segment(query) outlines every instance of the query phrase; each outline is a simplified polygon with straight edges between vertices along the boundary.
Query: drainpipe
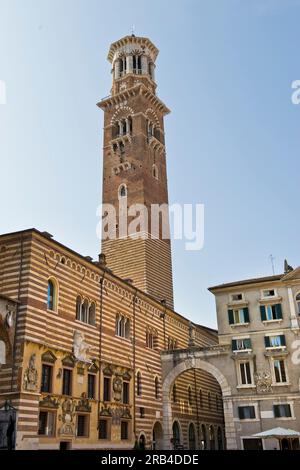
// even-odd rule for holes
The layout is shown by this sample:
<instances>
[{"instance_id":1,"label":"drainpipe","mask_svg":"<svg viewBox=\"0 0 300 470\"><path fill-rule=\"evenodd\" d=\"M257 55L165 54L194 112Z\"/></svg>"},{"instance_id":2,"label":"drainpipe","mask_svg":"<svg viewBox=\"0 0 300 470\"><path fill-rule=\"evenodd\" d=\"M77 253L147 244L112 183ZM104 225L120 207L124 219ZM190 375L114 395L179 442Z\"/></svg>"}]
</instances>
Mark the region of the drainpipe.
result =
<instances>
[{"instance_id":1,"label":"drainpipe","mask_svg":"<svg viewBox=\"0 0 300 470\"><path fill-rule=\"evenodd\" d=\"M136 335L136 307L137 293L137 289L135 289L135 293L133 297L133 431L134 439L136 439L136 386Z\"/></svg>"},{"instance_id":2,"label":"drainpipe","mask_svg":"<svg viewBox=\"0 0 300 470\"><path fill-rule=\"evenodd\" d=\"M20 301L21 291L21 284L23 267L24 247L24 237L22 233L20 240L20 264L19 268L18 285L17 303L16 310L15 331L13 345L13 356L11 380L11 392L13 392L13 385L14 377L16 366L15 367L16 357L17 335L18 322L19 312Z\"/></svg>"},{"instance_id":3,"label":"drainpipe","mask_svg":"<svg viewBox=\"0 0 300 470\"><path fill-rule=\"evenodd\" d=\"M101 388L101 376L102 354L102 336L103 314L103 290L104 280L106 273L106 264L104 255L99 255L99 265L104 268L103 269L103 274L100 280L100 314L99 337L99 369L98 392L98 417L97 415L98 423L98 431L99 429L100 414Z\"/></svg>"}]
</instances>

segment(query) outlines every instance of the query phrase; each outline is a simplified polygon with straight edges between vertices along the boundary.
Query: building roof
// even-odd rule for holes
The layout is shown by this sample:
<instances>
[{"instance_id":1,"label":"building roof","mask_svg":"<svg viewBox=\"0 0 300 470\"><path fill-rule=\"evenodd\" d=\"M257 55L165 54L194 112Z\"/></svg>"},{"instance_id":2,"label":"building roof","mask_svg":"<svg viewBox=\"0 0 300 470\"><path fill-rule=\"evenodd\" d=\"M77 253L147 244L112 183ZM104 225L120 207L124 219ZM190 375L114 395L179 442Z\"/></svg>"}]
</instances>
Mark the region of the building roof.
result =
<instances>
[{"instance_id":1,"label":"building roof","mask_svg":"<svg viewBox=\"0 0 300 470\"><path fill-rule=\"evenodd\" d=\"M79 257L83 261L93 266L94 269L98 269L104 272L104 268L100 266L88 256L84 256L75 251L63 244L54 239L52 235L48 232L44 231L42 232L35 228L31 228L20 231L13 232L2 234L0 234L0 240L5 237L18 236L29 235L31 232L42 237L46 240L58 246L67 251L75 256ZM138 288L126 280L116 275L111 270L107 269L106 271L108 275L114 278L128 287L146 297L151 301L156 303L158 309L159 305L163 311L164 306L160 304L158 300L149 294ZM189 323L189 319L167 306L167 310L183 320ZM215 333L217 330L198 324L196 324L198 328L202 328L207 331Z\"/></svg>"},{"instance_id":2,"label":"building roof","mask_svg":"<svg viewBox=\"0 0 300 470\"><path fill-rule=\"evenodd\" d=\"M286 274L279 274L281 275L277 275L262 277L254 278L238 281L228 283L224 283L219 285L213 286L208 288L209 291L213 292L214 290L233 287L238 286L252 284L260 283L277 281L282 279L285 275Z\"/></svg>"}]
</instances>

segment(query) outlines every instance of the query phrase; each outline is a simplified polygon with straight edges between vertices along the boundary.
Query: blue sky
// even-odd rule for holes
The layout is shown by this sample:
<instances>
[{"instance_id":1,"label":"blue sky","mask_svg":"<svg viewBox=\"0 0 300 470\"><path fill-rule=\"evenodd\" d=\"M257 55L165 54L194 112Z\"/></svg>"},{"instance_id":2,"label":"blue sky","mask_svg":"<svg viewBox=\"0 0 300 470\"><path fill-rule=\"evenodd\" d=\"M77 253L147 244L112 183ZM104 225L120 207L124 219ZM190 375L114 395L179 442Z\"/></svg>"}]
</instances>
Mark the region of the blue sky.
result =
<instances>
[{"instance_id":1,"label":"blue sky","mask_svg":"<svg viewBox=\"0 0 300 470\"><path fill-rule=\"evenodd\" d=\"M205 245L201 252L187 252L180 241L173 242L173 266L176 309L196 322L216 326L214 298L206 289L210 285L273 273L268 255L274 255L276 273L282 272L284 257L293 265L299 265L299 173L300 107L291 103L291 82L300 78L299 55L300 1L282 0L177 0L170 2L158 0L99 1L93 0L0 0L0 80L6 81L7 105L0 105L1 214L0 233L32 227L49 231L58 240L85 255L97 257L100 243L96 237L96 211L101 195L103 117L95 102L109 94L111 83L110 66L106 59L109 44L130 32L134 23L137 35L150 37L160 50L156 74L159 96L173 112L166 119L166 136L170 203L205 203Z\"/></svg>"}]
</instances>

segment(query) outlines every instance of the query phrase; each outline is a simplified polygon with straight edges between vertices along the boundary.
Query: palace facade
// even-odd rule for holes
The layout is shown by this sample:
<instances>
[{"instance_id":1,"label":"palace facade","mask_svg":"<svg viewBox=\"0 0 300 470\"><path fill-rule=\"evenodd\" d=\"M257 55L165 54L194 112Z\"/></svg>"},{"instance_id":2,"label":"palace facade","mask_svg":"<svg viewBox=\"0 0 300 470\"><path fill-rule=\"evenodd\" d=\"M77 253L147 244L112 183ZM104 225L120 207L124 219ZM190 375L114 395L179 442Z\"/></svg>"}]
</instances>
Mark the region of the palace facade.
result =
<instances>
[{"instance_id":1,"label":"palace facade","mask_svg":"<svg viewBox=\"0 0 300 470\"><path fill-rule=\"evenodd\" d=\"M170 111L156 95L155 64L158 51L150 40L132 35L124 38L111 45L108 58L112 65L113 81L111 95L98 104L104 111L103 200L117 211L117 219L114 228L117 236L113 239L102 237L102 252L97 261L80 255L52 238L51 234L33 229L0 235L0 447L14 446L18 449L127 449L137 445L148 448L162 449L166 438L163 427L162 352L217 345L218 338L215 330L194 324L174 311L170 238L164 236L160 225L156 237L128 237L121 234L119 212L135 204L151 209L153 204L168 204L165 143L163 117ZM173 431L167 438L167 446L178 448L220 449L225 447L223 408L220 384L208 371L189 368L175 379L168 390L171 403L168 413ZM151 227L144 230L146 236L153 231Z\"/></svg>"}]
</instances>

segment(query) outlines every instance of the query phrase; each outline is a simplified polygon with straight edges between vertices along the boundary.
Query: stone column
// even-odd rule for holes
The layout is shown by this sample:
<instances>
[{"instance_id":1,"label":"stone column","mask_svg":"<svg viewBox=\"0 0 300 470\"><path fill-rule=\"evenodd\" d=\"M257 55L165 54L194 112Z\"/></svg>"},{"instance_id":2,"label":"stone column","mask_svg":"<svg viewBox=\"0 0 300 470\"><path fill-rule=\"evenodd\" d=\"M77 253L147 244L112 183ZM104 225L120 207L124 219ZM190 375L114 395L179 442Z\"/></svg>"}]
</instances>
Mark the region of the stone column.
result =
<instances>
[{"instance_id":1,"label":"stone column","mask_svg":"<svg viewBox=\"0 0 300 470\"><path fill-rule=\"evenodd\" d=\"M288 296L289 302L290 312L291 328L294 329L299 329L299 326L296 312L294 298L293 292L291 287L287 287L288 292Z\"/></svg>"},{"instance_id":2,"label":"stone column","mask_svg":"<svg viewBox=\"0 0 300 470\"><path fill-rule=\"evenodd\" d=\"M153 63L150 64L151 76L152 80L155 81L155 64Z\"/></svg>"},{"instance_id":3,"label":"stone column","mask_svg":"<svg viewBox=\"0 0 300 470\"><path fill-rule=\"evenodd\" d=\"M226 446L227 450L234 450L238 449L235 426L233 418L233 401L230 399L226 399L223 401L224 405L224 414L225 428L226 442Z\"/></svg>"},{"instance_id":4,"label":"stone column","mask_svg":"<svg viewBox=\"0 0 300 470\"><path fill-rule=\"evenodd\" d=\"M163 391L162 396L163 394L163 446L163 450L172 450L171 438L173 437L172 424L172 409L170 399L170 395L169 391Z\"/></svg>"},{"instance_id":5,"label":"stone column","mask_svg":"<svg viewBox=\"0 0 300 470\"><path fill-rule=\"evenodd\" d=\"M114 78L117 79L120 77L120 63L119 59L116 59L114 62Z\"/></svg>"},{"instance_id":6,"label":"stone column","mask_svg":"<svg viewBox=\"0 0 300 470\"><path fill-rule=\"evenodd\" d=\"M133 56L131 54L126 57L127 68L126 66L126 73L133 73Z\"/></svg>"},{"instance_id":7,"label":"stone column","mask_svg":"<svg viewBox=\"0 0 300 470\"><path fill-rule=\"evenodd\" d=\"M143 55L142 54L141 58L142 74L147 74L148 72L148 60L147 56Z\"/></svg>"}]
</instances>

